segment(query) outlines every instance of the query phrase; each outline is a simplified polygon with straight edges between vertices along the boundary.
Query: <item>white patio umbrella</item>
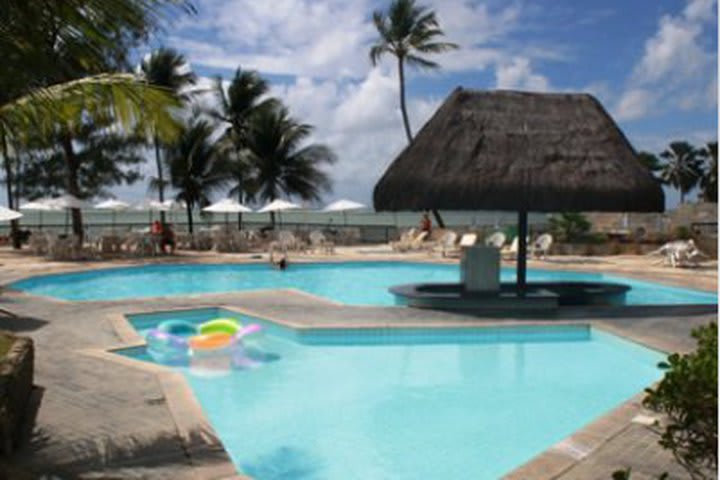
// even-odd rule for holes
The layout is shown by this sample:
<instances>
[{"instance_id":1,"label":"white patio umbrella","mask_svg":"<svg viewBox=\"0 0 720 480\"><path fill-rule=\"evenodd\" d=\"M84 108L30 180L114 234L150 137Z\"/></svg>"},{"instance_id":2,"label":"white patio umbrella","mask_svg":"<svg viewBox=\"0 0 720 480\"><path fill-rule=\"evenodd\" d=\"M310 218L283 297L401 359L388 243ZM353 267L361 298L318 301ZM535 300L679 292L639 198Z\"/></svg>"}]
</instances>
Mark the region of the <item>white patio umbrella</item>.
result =
<instances>
[{"instance_id":1,"label":"white patio umbrella","mask_svg":"<svg viewBox=\"0 0 720 480\"><path fill-rule=\"evenodd\" d=\"M257 212L262 213L271 213L271 220L273 212L281 212L287 210L293 210L302 208L301 206L291 202L279 199L276 199L266 205Z\"/></svg>"},{"instance_id":2,"label":"white patio umbrella","mask_svg":"<svg viewBox=\"0 0 720 480\"><path fill-rule=\"evenodd\" d=\"M124 211L130 208L130 204L122 201L113 199L111 199L98 203L93 207L100 210L108 210L112 212L112 228L115 229L116 217L116 213L119 211Z\"/></svg>"},{"instance_id":3,"label":"white patio umbrella","mask_svg":"<svg viewBox=\"0 0 720 480\"><path fill-rule=\"evenodd\" d=\"M329 204L321 211L326 212L342 212L343 214L344 223L347 227L347 211L366 209L366 205L350 200L342 199Z\"/></svg>"},{"instance_id":4,"label":"white patio umbrella","mask_svg":"<svg viewBox=\"0 0 720 480\"><path fill-rule=\"evenodd\" d=\"M249 208L233 199L226 198L208 206L201 210L205 212L216 213L224 213L226 224L229 224L229 213L248 213L253 211Z\"/></svg>"},{"instance_id":5,"label":"white patio umbrella","mask_svg":"<svg viewBox=\"0 0 720 480\"><path fill-rule=\"evenodd\" d=\"M186 203L183 201L177 201L169 199L164 201L160 204L162 209L165 209L161 211L173 211L184 210L186 207Z\"/></svg>"},{"instance_id":6,"label":"white patio umbrella","mask_svg":"<svg viewBox=\"0 0 720 480\"><path fill-rule=\"evenodd\" d=\"M39 199L37 200L24 203L19 206L19 210L35 211L39 213L38 214L39 228L42 229L43 219L43 212L52 211L57 211L61 210L59 207L55 207L47 203L49 199Z\"/></svg>"},{"instance_id":7,"label":"white patio umbrella","mask_svg":"<svg viewBox=\"0 0 720 480\"><path fill-rule=\"evenodd\" d=\"M55 198L47 199L44 203L60 209L78 209L87 208L87 203L72 195L67 194Z\"/></svg>"},{"instance_id":8,"label":"white patio umbrella","mask_svg":"<svg viewBox=\"0 0 720 480\"><path fill-rule=\"evenodd\" d=\"M52 206L57 208L66 210L65 231L67 235L69 228L69 211L72 209L79 209L86 208L87 204L83 201L72 195L67 194L59 197L48 199L45 203Z\"/></svg>"},{"instance_id":9,"label":"white patio umbrella","mask_svg":"<svg viewBox=\"0 0 720 480\"><path fill-rule=\"evenodd\" d=\"M0 221L10 221L18 219L24 215L22 213L0 206Z\"/></svg>"}]
</instances>

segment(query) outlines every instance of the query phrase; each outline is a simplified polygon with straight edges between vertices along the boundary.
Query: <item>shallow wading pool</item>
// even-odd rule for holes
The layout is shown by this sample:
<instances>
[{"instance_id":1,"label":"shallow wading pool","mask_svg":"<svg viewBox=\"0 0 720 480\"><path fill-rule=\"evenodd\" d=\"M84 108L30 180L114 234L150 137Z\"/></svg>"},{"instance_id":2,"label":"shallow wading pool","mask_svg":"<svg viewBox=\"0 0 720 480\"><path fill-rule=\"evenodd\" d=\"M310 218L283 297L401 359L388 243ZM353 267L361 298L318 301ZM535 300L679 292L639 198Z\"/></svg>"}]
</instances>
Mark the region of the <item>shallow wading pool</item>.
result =
<instances>
[{"instance_id":1,"label":"shallow wading pool","mask_svg":"<svg viewBox=\"0 0 720 480\"><path fill-rule=\"evenodd\" d=\"M11 287L33 294L73 301L96 301L256 290L294 288L338 302L353 305L393 305L396 299L388 290L392 286L411 283L459 282L460 273L458 265L396 262L345 262L333 263L291 264L287 271L280 271L265 264L160 265L120 268L33 277L13 283ZM528 281L596 281L622 283L631 287L626 298L626 304L634 305L717 304L717 294L597 273L542 270L528 270ZM503 268L501 273L502 281L515 281L515 269Z\"/></svg>"},{"instance_id":2,"label":"shallow wading pool","mask_svg":"<svg viewBox=\"0 0 720 480\"><path fill-rule=\"evenodd\" d=\"M662 376L656 365L663 358L661 354L584 325L382 330L367 329L300 332L219 308L127 316L141 336L167 318L199 324L217 316L262 324L265 333L246 344L242 353L252 360L233 368L230 353L190 357L186 362L172 367L184 375L237 468L257 480L296 479L406 479L431 478L454 479L494 479L504 475L628 399ZM144 348L131 348L115 352L145 361L154 361Z\"/></svg>"}]
</instances>

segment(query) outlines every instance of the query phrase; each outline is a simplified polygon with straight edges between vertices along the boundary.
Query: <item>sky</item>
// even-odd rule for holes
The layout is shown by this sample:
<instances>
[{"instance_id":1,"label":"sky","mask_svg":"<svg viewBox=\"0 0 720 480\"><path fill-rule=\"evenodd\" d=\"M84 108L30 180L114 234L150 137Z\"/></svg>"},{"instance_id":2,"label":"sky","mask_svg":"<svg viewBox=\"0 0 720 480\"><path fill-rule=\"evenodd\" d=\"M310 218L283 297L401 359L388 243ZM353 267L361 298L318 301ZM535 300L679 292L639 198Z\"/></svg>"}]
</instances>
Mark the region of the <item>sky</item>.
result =
<instances>
[{"instance_id":1,"label":"sky","mask_svg":"<svg viewBox=\"0 0 720 480\"><path fill-rule=\"evenodd\" d=\"M588 92L596 96L617 121L636 149L658 153L673 140L687 140L698 146L717 139L717 0L487 0L418 0L435 11L448 40L461 45L459 50L433 57L443 68L437 72L409 71L407 81L408 107L413 131L419 130L454 87L564 92ZM338 155L338 163L329 169L335 188L325 199L350 198L370 205L373 185L406 143L400 116L396 64L389 57L373 68L368 57L369 47L378 37L370 18L374 10L385 8L390 1L363 0L196 0L198 15L176 18L163 34L153 39L147 50L163 45L183 52L205 86L216 75L229 79L237 67L259 71L273 85L271 94L285 101L294 117L315 127L311 141L328 144ZM145 183L116 189L117 196L134 201L148 195ZM677 203L678 194L668 191L668 207ZM151 161L145 168L146 177L154 174Z\"/></svg>"}]
</instances>

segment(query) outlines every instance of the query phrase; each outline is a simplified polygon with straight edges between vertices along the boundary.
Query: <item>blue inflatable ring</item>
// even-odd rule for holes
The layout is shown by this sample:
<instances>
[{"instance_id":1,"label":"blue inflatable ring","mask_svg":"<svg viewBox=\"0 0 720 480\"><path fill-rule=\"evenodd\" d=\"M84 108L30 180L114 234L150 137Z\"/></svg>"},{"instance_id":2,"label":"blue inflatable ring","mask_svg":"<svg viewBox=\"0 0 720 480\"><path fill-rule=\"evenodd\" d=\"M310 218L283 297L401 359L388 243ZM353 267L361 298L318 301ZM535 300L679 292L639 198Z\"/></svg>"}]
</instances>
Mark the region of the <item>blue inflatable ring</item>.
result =
<instances>
[{"instance_id":1,"label":"blue inflatable ring","mask_svg":"<svg viewBox=\"0 0 720 480\"><path fill-rule=\"evenodd\" d=\"M186 321L180 320L167 320L160 323L157 328L159 331L170 334L182 336L183 335L193 335L197 334L198 330L196 325Z\"/></svg>"}]
</instances>

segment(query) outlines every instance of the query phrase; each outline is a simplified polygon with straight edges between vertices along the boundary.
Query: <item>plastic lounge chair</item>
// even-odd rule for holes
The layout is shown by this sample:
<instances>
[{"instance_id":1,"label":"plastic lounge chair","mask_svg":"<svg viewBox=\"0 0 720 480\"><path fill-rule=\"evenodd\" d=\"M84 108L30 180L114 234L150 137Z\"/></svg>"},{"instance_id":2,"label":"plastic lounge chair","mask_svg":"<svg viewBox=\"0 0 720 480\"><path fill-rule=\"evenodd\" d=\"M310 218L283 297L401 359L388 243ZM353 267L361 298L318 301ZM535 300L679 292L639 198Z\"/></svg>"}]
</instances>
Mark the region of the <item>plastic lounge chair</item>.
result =
<instances>
[{"instance_id":1,"label":"plastic lounge chair","mask_svg":"<svg viewBox=\"0 0 720 480\"><path fill-rule=\"evenodd\" d=\"M309 235L310 244L312 253L319 252L327 254L334 254L334 243L328 240L322 232L318 230L314 230Z\"/></svg>"},{"instance_id":2,"label":"plastic lounge chair","mask_svg":"<svg viewBox=\"0 0 720 480\"><path fill-rule=\"evenodd\" d=\"M503 258L509 259L513 259L517 258L519 246L519 239L516 235L512 241L510 245L501 249L501 254Z\"/></svg>"},{"instance_id":3,"label":"plastic lounge chair","mask_svg":"<svg viewBox=\"0 0 720 480\"><path fill-rule=\"evenodd\" d=\"M452 251L455 247L455 244L457 240L457 233L448 229L443 235L439 241L437 242L432 251L439 251L443 257L447 256L448 252Z\"/></svg>"},{"instance_id":4,"label":"plastic lounge chair","mask_svg":"<svg viewBox=\"0 0 720 480\"><path fill-rule=\"evenodd\" d=\"M446 253L446 256L451 257L456 257L460 256L464 248L473 247L477 242L477 234L473 233L467 233L462 235L459 244L452 250Z\"/></svg>"},{"instance_id":5,"label":"plastic lounge chair","mask_svg":"<svg viewBox=\"0 0 720 480\"><path fill-rule=\"evenodd\" d=\"M422 231L415 237L411 240L406 251L415 251L422 250L424 246L423 241L424 243L429 234L430 233L426 231Z\"/></svg>"},{"instance_id":6,"label":"plastic lounge chair","mask_svg":"<svg viewBox=\"0 0 720 480\"><path fill-rule=\"evenodd\" d=\"M412 228L400 234L400 239L395 242L391 242L391 246L393 251L403 251L407 249L412 240L415 236L416 232L416 228Z\"/></svg>"},{"instance_id":7,"label":"plastic lounge chair","mask_svg":"<svg viewBox=\"0 0 720 480\"><path fill-rule=\"evenodd\" d=\"M668 242L658 249L647 254L649 255L662 255L663 259L662 264L670 266L674 268L681 267L697 267L699 259L707 256L697 248L692 239L685 241L678 241Z\"/></svg>"},{"instance_id":8,"label":"plastic lounge chair","mask_svg":"<svg viewBox=\"0 0 720 480\"><path fill-rule=\"evenodd\" d=\"M506 235L502 232L494 232L494 233L485 238L484 242L486 246L491 246L500 249L502 248L506 241Z\"/></svg>"},{"instance_id":9,"label":"plastic lounge chair","mask_svg":"<svg viewBox=\"0 0 720 480\"><path fill-rule=\"evenodd\" d=\"M42 255L47 253L48 243L47 237L39 233L35 233L30 236L29 242L29 246L33 254L38 255Z\"/></svg>"},{"instance_id":10,"label":"plastic lounge chair","mask_svg":"<svg viewBox=\"0 0 720 480\"><path fill-rule=\"evenodd\" d=\"M535 241L531 247L530 250L535 257L540 258L546 258L549 251L552 245L553 241L552 235L546 233L539 236Z\"/></svg>"}]
</instances>

